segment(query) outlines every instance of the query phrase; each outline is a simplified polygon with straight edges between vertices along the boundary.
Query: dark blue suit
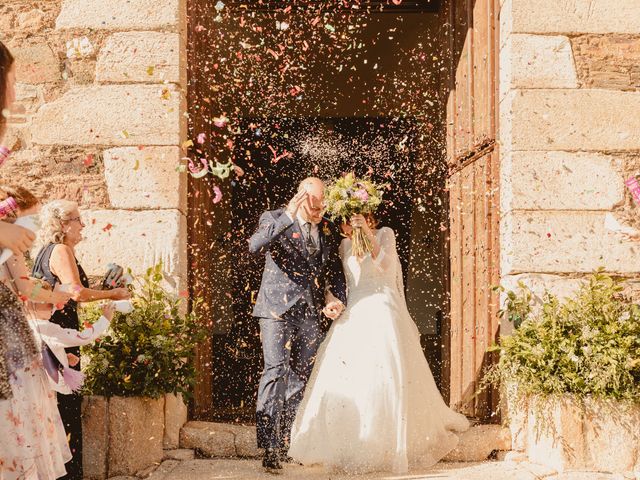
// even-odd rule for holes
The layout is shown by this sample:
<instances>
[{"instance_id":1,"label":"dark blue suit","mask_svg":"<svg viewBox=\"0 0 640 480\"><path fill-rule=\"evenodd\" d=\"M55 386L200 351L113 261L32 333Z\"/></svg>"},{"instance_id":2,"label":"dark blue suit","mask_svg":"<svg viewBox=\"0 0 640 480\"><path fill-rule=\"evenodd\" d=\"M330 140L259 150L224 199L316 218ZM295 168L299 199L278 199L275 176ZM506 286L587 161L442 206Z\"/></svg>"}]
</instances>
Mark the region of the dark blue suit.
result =
<instances>
[{"instance_id":1,"label":"dark blue suit","mask_svg":"<svg viewBox=\"0 0 640 480\"><path fill-rule=\"evenodd\" d=\"M310 255L307 249L305 238L296 219L292 220L283 209L265 212L261 217L258 229L250 239L249 248L251 253L265 255L265 265L260 288L252 316L259 317L264 358L264 368L258 391L257 410L257 435L259 448L287 448L290 431L295 415L313 366L318 347L322 340L327 326L321 311L325 304L325 290L329 290L336 297L346 304L346 285L338 251L338 236L332 223L324 220L318 227L319 251L316 255Z\"/></svg>"}]
</instances>

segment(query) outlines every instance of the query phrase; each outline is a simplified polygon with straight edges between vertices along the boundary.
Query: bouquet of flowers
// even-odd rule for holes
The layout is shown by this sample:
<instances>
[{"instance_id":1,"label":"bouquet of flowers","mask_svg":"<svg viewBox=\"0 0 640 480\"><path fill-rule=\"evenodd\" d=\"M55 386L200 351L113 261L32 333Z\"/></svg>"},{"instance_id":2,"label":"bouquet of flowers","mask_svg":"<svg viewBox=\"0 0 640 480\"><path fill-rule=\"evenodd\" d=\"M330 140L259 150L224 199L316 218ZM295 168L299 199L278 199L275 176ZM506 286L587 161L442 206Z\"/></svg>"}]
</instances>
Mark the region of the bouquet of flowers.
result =
<instances>
[{"instance_id":1,"label":"bouquet of flowers","mask_svg":"<svg viewBox=\"0 0 640 480\"><path fill-rule=\"evenodd\" d=\"M338 179L328 186L325 196L326 200L327 213L333 221L337 219L345 222L354 215L359 214L365 215L375 212L382 202L384 184L379 185L369 180L356 178L352 172ZM359 258L372 251L373 247L369 239L365 236L360 228L354 228L352 235L352 252Z\"/></svg>"}]
</instances>

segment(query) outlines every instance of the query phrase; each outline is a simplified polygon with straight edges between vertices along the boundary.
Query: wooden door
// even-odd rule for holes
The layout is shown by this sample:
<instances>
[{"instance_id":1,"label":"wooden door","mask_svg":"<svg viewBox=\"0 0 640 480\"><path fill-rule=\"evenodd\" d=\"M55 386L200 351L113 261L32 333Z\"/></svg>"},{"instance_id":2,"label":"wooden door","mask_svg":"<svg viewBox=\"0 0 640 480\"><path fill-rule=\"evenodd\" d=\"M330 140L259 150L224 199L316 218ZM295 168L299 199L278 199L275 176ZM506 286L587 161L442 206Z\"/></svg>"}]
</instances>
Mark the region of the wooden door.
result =
<instances>
[{"instance_id":1,"label":"wooden door","mask_svg":"<svg viewBox=\"0 0 640 480\"><path fill-rule=\"evenodd\" d=\"M451 0L446 6L444 14L450 27L446 47L451 57L447 109L447 147L450 227L450 313L445 329L445 359L445 390L448 394L450 405L469 416L484 420L497 419L492 413L497 405L497 391L488 391L476 396L483 369L491 362L492 357L486 350L497 337L499 325L497 315L498 297L491 287L499 282L499 231L498 154L496 140L497 123L496 102L498 83L497 59L498 25L497 13L499 9L497 0Z\"/></svg>"}]
</instances>

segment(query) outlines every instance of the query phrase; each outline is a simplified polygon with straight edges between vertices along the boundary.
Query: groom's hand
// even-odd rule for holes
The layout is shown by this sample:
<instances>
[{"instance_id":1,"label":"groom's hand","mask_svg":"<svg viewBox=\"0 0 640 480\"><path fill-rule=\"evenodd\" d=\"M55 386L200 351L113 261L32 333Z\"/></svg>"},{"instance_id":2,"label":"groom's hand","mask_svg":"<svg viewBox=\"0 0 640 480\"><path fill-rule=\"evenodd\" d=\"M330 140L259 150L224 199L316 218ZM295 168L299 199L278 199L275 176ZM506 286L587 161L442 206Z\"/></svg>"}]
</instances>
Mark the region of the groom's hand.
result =
<instances>
[{"instance_id":1,"label":"groom's hand","mask_svg":"<svg viewBox=\"0 0 640 480\"><path fill-rule=\"evenodd\" d=\"M301 190L291 199L285 211L290 215L292 219L295 219L297 212L304 202L306 202L309 193L305 190Z\"/></svg>"}]
</instances>

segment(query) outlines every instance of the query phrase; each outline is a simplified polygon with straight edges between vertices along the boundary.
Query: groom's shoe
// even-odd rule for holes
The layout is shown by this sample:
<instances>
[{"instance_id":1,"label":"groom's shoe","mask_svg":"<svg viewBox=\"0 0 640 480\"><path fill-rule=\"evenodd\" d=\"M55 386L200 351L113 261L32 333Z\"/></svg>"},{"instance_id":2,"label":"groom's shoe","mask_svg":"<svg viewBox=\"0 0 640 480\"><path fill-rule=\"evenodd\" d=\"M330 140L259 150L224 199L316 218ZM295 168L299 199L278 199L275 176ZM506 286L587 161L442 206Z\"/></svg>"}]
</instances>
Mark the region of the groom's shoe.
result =
<instances>
[{"instance_id":1,"label":"groom's shoe","mask_svg":"<svg viewBox=\"0 0 640 480\"><path fill-rule=\"evenodd\" d=\"M282 468L279 457L279 453L277 449L266 448L265 450L262 465L268 473L279 473Z\"/></svg>"},{"instance_id":2,"label":"groom's shoe","mask_svg":"<svg viewBox=\"0 0 640 480\"><path fill-rule=\"evenodd\" d=\"M281 463L298 465L302 466L303 464L295 459L288 455L288 450L286 449L281 449L279 453L279 459Z\"/></svg>"}]
</instances>

